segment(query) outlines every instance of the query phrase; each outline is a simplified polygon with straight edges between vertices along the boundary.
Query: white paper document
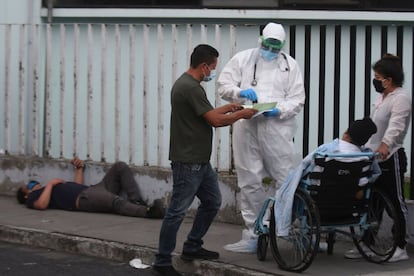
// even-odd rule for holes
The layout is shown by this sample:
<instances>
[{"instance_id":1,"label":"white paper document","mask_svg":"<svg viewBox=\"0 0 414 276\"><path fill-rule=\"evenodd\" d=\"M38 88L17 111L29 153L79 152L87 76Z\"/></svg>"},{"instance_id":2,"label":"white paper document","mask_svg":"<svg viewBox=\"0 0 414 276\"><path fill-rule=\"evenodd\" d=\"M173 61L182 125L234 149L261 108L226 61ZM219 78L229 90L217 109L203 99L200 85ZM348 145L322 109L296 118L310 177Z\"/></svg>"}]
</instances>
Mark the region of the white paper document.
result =
<instances>
[{"instance_id":1,"label":"white paper document","mask_svg":"<svg viewBox=\"0 0 414 276\"><path fill-rule=\"evenodd\" d=\"M242 105L243 108L252 108L258 110L258 111L252 118L256 117L264 113L265 112L270 111L277 106L277 102L271 102L269 103L257 103L249 105Z\"/></svg>"}]
</instances>

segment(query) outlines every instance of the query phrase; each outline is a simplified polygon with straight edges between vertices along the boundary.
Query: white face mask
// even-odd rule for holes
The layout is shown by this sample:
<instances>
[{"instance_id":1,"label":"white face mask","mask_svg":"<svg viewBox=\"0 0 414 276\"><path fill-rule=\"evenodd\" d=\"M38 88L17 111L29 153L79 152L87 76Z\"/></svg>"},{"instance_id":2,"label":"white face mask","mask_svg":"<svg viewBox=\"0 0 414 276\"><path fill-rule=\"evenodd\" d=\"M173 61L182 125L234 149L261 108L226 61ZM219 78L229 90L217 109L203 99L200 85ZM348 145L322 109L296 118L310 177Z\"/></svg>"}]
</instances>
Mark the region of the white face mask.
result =
<instances>
[{"instance_id":1,"label":"white face mask","mask_svg":"<svg viewBox=\"0 0 414 276\"><path fill-rule=\"evenodd\" d=\"M204 82L207 82L213 80L216 75L216 70L212 70L211 69L210 74L209 76L205 76L203 79Z\"/></svg>"}]
</instances>

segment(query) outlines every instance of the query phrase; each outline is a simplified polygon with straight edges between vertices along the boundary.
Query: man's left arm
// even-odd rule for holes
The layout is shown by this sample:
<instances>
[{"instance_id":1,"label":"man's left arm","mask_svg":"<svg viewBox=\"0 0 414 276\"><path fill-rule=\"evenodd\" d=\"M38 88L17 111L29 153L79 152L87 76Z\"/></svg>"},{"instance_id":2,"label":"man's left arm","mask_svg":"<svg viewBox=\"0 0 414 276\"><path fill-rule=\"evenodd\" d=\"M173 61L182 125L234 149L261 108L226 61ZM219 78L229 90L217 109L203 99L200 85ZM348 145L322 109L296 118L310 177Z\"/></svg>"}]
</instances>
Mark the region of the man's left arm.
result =
<instances>
[{"instance_id":1,"label":"man's left arm","mask_svg":"<svg viewBox=\"0 0 414 276\"><path fill-rule=\"evenodd\" d=\"M75 182L82 185L84 184L84 170L85 166L83 161L76 157L71 161L72 164L75 168L75 173L74 182Z\"/></svg>"},{"instance_id":2,"label":"man's left arm","mask_svg":"<svg viewBox=\"0 0 414 276\"><path fill-rule=\"evenodd\" d=\"M203 117L211 126L216 128L219 127L227 126L232 124L236 121L240 119L250 119L258 111L250 108L243 109L239 104L228 104L223 106L213 109L203 114Z\"/></svg>"}]
</instances>

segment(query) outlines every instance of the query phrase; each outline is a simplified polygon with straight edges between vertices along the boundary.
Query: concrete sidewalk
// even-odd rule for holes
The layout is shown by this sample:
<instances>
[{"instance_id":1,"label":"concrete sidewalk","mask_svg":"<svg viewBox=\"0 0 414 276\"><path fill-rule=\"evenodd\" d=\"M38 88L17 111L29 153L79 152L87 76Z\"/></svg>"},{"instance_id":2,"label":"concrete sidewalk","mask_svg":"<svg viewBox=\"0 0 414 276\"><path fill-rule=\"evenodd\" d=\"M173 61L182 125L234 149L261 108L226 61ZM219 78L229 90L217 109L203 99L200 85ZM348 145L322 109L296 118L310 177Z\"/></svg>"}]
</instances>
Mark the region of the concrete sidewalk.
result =
<instances>
[{"instance_id":1,"label":"concrete sidewalk","mask_svg":"<svg viewBox=\"0 0 414 276\"><path fill-rule=\"evenodd\" d=\"M158 245L158 236L162 220L157 220L125 217L117 215L51 210L40 211L28 209L18 204L13 197L0 196L0 240L43 247L75 253L107 258L128 263L130 259L141 258L145 264L151 264ZM226 244L240 240L242 227L238 225L219 223L213 224L204 240L206 248L220 252L220 259L216 261L198 261L191 263L181 261L178 255L182 248L183 241L191 226L192 221L189 217L184 222L179 231L176 251L177 255L174 260L177 269L190 275L236 275L297 275L279 269L269 250L267 258L264 262L258 261L255 254L243 254L228 252L221 247ZM364 260L348 260L343 258L343 252L352 246L350 241L344 239L335 244L333 256L329 256L325 253L319 253L308 270L301 274L309 275L414 275L414 255L410 249L411 260L393 264L389 263L380 265L371 263Z\"/></svg>"}]
</instances>

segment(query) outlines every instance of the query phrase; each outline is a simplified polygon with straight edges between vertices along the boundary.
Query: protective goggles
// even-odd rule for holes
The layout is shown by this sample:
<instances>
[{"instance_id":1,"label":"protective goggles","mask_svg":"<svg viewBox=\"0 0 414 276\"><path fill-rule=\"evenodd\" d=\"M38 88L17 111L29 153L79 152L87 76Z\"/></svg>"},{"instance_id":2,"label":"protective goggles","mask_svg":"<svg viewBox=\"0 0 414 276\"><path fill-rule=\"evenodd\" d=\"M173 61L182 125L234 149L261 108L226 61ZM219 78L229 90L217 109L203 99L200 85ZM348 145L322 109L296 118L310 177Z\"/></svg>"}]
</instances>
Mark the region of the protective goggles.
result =
<instances>
[{"instance_id":1,"label":"protective goggles","mask_svg":"<svg viewBox=\"0 0 414 276\"><path fill-rule=\"evenodd\" d=\"M32 190L34 186L38 185L39 183L38 181L32 180L31 182L30 180L26 186L28 190Z\"/></svg>"},{"instance_id":2,"label":"protective goggles","mask_svg":"<svg viewBox=\"0 0 414 276\"><path fill-rule=\"evenodd\" d=\"M260 37L261 41L261 48L265 50L269 51L269 50L275 53L278 53L283 48L284 44L285 43L277 39L272 38L264 39L263 36Z\"/></svg>"}]
</instances>

